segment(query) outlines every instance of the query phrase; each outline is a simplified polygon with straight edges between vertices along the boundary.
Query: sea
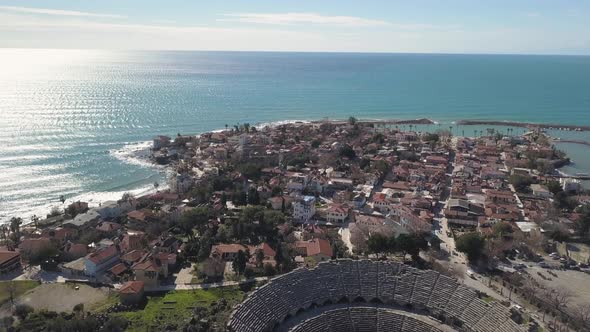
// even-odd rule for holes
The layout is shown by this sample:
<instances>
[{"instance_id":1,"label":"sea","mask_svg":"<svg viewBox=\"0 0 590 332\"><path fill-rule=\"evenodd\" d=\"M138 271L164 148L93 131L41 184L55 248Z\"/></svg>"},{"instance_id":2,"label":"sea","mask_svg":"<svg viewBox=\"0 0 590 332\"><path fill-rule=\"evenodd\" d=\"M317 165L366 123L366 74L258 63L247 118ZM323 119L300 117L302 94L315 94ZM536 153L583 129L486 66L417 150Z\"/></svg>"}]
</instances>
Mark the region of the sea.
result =
<instances>
[{"instance_id":1,"label":"sea","mask_svg":"<svg viewBox=\"0 0 590 332\"><path fill-rule=\"evenodd\" d=\"M456 125L455 121L463 119L502 120L583 125L590 125L590 57L576 56L322 53L119 51L77 50L0 49L0 224L14 217L45 216L52 207L62 208L73 201L82 200L95 205L106 200L118 199L125 191L140 195L154 191L156 181L164 189L168 175L165 169L152 165L147 158L151 139L156 135L196 134L240 123L260 124L289 120L345 119L351 116L364 119L405 119L428 118L438 123L421 130L453 129L454 133L470 136L478 127ZM569 172L590 172L590 147L564 142L558 147L569 153L575 163L565 168ZM555 130L554 135L590 140L590 132L576 133Z\"/></svg>"}]
</instances>

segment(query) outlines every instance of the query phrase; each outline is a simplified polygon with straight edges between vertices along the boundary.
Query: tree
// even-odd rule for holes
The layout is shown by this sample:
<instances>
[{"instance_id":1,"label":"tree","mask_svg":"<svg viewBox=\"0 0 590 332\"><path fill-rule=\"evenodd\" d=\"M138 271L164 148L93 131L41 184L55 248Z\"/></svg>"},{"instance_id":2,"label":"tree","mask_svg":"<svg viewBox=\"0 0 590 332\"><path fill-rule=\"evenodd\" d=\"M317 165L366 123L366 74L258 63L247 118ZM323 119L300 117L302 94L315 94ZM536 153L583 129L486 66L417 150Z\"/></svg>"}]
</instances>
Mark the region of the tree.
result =
<instances>
[{"instance_id":1,"label":"tree","mask_svg":"<svg viewBox=\"0 0 590 332\"><path fill-rule=\"evenodd\" d=\"M256 253L256 261L258 266L261 267L263 266L264 258L265 258L264 251L262 250L258 250Z\"/></svg>"},{"instance_id":2,"label":"tree","mask_svg":"<svg viewBox=\"0 0 590 332\"><path fill-rule=\"evenodd\" d=\"M548 190L554 194L556 194L562 191L562 188L559 182L554 180L547 182L547 186Z\"/></svg>"},{"instance_id":3,"label":"tree","mask_svg":"<svg viewBox=\"0 0 590 332\"><path fill-rule=\"evenodd\" d=\"M224 206L222 207L226 207L227 203L227 194L226 195L225 191L223 191L220 200L222 205Z\"/></svg>"},{"instance_id":4,"label":"tree","mask_svg":"<svg viewBox=\"0 0 590 332\"><path fill-rule=\"evenodd\" d=\"M581 211L581 216L575 225L577 233L582 236L586 236L589 233L590 229L590 209L588 206L584 206Z\"/></svg>"},{"instance_id":5,"label":"tree","mask_svg":"<svg viewBox=\"0 0 590 332\"><path fill-rule=\"evenodd\" d=\"M263 265L264 271L264 275L268 277L272 276L276 274L276 270L275 268L272 264L268 263L267 263Z\"/></svg>"},{"instance_id":6,"label":"tree","mask_svg":"<svg viewBox=\"0 0 590 332\"><path fill-rule=\"evenodd\" d=\"M223 275L225 268L225 262L219 257L210 257L205 260L201 265L201 271L204 276L210 280L217 280L223 277Z\"/></svg>"},{"instance_id":7,"label":"tree","mask_svg":"<svg viewBox=\"0 0 590 332\"><path fill-rule=\"evenodd\" d=\"M84 304L82 303L78 303L80 304L76 304L73 308L73 312L79 315L83 313L84 311Z\"/></svg>"},{"instance_id":8,"label":"tree","mask_svg":"<svg viewBox=\"0 0 590 332\"><path fill-rule=\"evenodd\" d=\"M153 184L154 187L157 192L160 185L156 180Z\"/></svg>"},{"instance_id":9,"label":"tree","mask_svg":"<svg viewBox=\"0 0 590 332\"><path fill-rule=\"evenodd\" d=\"M509 183L513 185L516 191L525 193L529 191L530 189L529 187L533 182L532 178L529 176L514 174L509 177Z\"/></svg>"},{"instance_id":10,"label":"tree","mask_svg":"<svg viewBox=\"0 0 590 332\"><path fill-rule=\"evenodd\" d=\"M245 270L248 259L247 255L243 250L239 250L236 257L232 263L232 266L233 270L239 274L242 274Z\"/></svg>"},{"instance_id":11,"label":"tree","mask_svg":"<svg viewBox=\"0 0 590 332\"><path fill-rule=\"evenodd\" d=\"M315 139L311 141L311 147L314 148L314 149L319 147L321 143L321 141L317 139Z\"/></svg>"},{"instance_id":12,"label":"tree","mask_svg":"<svg viewBox=\"0 0 590 332\"><path fill-rule=\"evenodd\" d=\"M34 215L32 217L31 215L31 219L30 217L32 223L34 224L36 230L37 228L38 230L38 223L40 219L38 216Z\"/></svg>"},{"instance_id":13,"label":"tree","mask_svg":"<svg viewBox=\"0 0 590 332\"><path fill-rule=\"evenodd\" d=\"M102 330L106 331L117 332L122 332L126 330L129 324L129 322L126 318L119 316L111 316L108 321L107 320Z\"/></svg>"},{"instance_id":14,"label":"tree","mask_svg":"<svg viewBox=\"0 0 590 332\"><path fill-rule=\"evenodd\" d=\"M22 218L16 217L12 217L10 220L10 229L14 243L18 245L20 242L21 233L20 232L20 227L23 223Z\"/></svg>"},{"instance_id":15,"label":"tree","mask_svg":"<svg viewBox=\"0 0 590 332\"><path fill-rule=\"evenodd\" d=\"M438 237L439 236L433 235L430 240L430 245L433 250L440 250L440 245L442 242L440 238Z\"/></svg>"},{"instance_id":16,"label":"tree","mask_svg":"<svg viewBox=\"0 0 590 332\"><path fill-rule=\"evenodd\" d=\"M396 240L397 245L396 246L398 251L401 251L404 255L409 254L412 256L412 259L416 260L420 251L420 250L424 250L428 248L428 243L423 237L416 235L400 234Z\"/></svg>"},{"instance_id":17,"label":"tree","mask_svg":"<svg viewBox=\"0 0 590 332\"><path fill-rule=\"evenodd\" d=\"M473 232L464 234L457 238L456 243L457 250L466 254L469 261L473 263L477 261L482 255L484 249L485 241L478 233Z\"/></svg>"},{"instance_id":18,"label":"tree","mask_svg":"<svg viewBox=\"0 0 590 332\"><path fill-rule=\"evenodd\" d=\"M346 157L350 159L354 159L356 157L356 153L355 152L350 145L346 144L345 144L339 149L338 154L342 157Z\"/></svg>"},{"instance_id":19,"label":"tree","mask_svg":"<svg viewBox=\"0 0 590 332\"><path fill-rule=\"evenodd\" d=\"M386 236L379 233L375 233L377 234L372 234L367 241L367 246L369 251L376 254L382 254L388 252L390 247L389 246L389 238Z\"/></svg>"},{"instance_id":20,"label":"tree","mask_svg":"<svg viewBox=\"0 0 590 332\"><path fill-rule=\"evenodd\" d=\"M179 225L184 232L191 238L194 236L193 229L196 228L200 234L204 233L204 232L208 225L209 219L209 211L207 207L199 207L186 211L182 214Z\"/></svg>"},{"instance_id":21,"label":"tree","mask_svg":"<svg viewBox=\"0 0 590 332\"><path fill-rule=\"evenodd\" d=\"M587 328L590 328L590 305L589 303L585 303L583 304L579 304L572 308L572 314L574 318L578 323L579 324Z\"/></svg>"},{"instance_id":22,"label":"tree","mask_svg":"<svg viewBox=\"0 0 590 332\"><path fill-rule=\"evenodd\" d=\"M63 204L64 204L66 200L64 195L61 195L59 198L60 202Z\"/></svg>"},{"instance_id":23,"label":"tree","mask_svg":"<svg viewBox=\"0 0 590 332\"><path fill-rule=\"evenodd\" d=\"M499 237L503 237L513 233L513 229L509 222L500 222L495 224L492 228L495 235Z\"/></svg>"},{"instance_id":24,"label":"tree","mask_svg":"<svg viewBox=\"0 0 590 332\"><path fill-rule=\"evenodd\" d=\"M20 304L15 307L15 312L16 316L23 320L31 313L35 311L34 310L31 306L24 304Z\"/></svg>"},{"instance_id":25,"label":"tree","mask_svg":"<svg viewBox=\"0 0 590 332\"><path fill-rule=\"evenodd\" d=\"M348 118L348 123L351 125L355 125L357 122L357 118L356 118L352 116Z\"/></svg>"},{"instance_id":26,"label":"tree","mask_svg":"<svg viewBox=\"0 0 590 332\"><path fill-rule=\"evenodd\" d=\"M249 189L248 192L247 200L248 204L253 205L259 205L260 203L260 202L259 194L256 187L254 186Z\"/></svg>"}]
</instances>

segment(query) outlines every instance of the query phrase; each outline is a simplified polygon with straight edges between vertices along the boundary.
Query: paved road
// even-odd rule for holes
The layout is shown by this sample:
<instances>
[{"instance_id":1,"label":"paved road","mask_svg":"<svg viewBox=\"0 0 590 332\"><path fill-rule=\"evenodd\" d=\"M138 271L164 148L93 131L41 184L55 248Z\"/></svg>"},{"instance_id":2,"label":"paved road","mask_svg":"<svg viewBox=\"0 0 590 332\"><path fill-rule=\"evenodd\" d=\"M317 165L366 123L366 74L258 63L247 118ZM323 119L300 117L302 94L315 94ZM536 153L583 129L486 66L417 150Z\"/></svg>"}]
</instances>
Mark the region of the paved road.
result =
<instances>
[{"instance_id":1,"label":"paved road","mask_svg":"<svg viewBox=\"0 0 590 332\"><path fill-rule=\"evenodd\" d=\"M266 281L270 279L269 277L258 277L250 279L241 281L226 281L215 283L188 284L181 284L161 285L155 288L147 289L150 291L163 291L184 290L207 289L234 286L251 282L257 282ZM114 287L117 288L117 286Z\"/></svg>"}]
</instances>

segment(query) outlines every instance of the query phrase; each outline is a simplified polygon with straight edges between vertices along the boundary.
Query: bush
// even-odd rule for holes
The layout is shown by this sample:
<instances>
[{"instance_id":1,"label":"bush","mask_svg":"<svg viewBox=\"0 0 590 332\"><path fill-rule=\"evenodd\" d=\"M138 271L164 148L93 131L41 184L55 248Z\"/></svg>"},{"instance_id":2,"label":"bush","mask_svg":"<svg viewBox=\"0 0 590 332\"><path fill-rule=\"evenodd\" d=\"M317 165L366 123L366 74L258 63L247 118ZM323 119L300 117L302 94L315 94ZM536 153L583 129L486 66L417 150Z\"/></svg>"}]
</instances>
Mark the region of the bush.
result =
<instances>
[{"instance_id":1,"label":"bush","mask_svg":"<svg viewBox=\"0 0 590 332\"><path fill-rule=\"evenodd\" d=\"M15 307L15 315L21 319L22 320L24 320L27 316L29 314L33 312L34 312L34 310L31 306L24 304L20 304Z\"/></svg>"},{"instance_id":2,"label":"bush","mask_svg":"<svg viewBox=\"0 0 590 332\"><path fill-rule=\"evenodd\" d=\"M513 185L516 191L525 193L529 191L530 190L529 186L533 183L533 179L529 176L514 174L509 177L509 183Z\"/></svg>"},{"instance_id":3,"label":"bush","mask_svg":"<svg viewBox=\"0 0 590 332\"><path fill-rule=\"evenodd\" d=\"M268 277L272 276L276 274L276 270L273 265L269 264L271 263L268 263L264 264L264 275Z\"/></svg>"},{"instance_id":4,"label":"bush","mask_svg":"<svg viewBox=\"0 0 590 332\"><path fill-rule=\"evenodd\" d=\"M118 316L113 316L106 322L103 329L106 331L119 332L125 331L129 324L129 323L125 318Z\"/></svg>"},{"instance_id":5,"label":"bush","mask_svg":"<svg viewBox=\"0 0 590 332\"><path fill-rule=\"evenodd\" d=\"M473 263L477 261L482 255L485 243L485 240L477 233L473 232L462 235L456 240L456 244L457 250L466 254L469 261Z\"/></svg>"},{"instance_id":6,"label":"bush","mask_svg":"<svg viewBox=\"0 0 590 332\"><path fill-rule=\"evenodd\" d=\"M341 147L338 152L341 157L346 157L350 159L354 159L356 156L356 154L352 147L348 145L345 145Z\"/></svg>"}]
</instances>

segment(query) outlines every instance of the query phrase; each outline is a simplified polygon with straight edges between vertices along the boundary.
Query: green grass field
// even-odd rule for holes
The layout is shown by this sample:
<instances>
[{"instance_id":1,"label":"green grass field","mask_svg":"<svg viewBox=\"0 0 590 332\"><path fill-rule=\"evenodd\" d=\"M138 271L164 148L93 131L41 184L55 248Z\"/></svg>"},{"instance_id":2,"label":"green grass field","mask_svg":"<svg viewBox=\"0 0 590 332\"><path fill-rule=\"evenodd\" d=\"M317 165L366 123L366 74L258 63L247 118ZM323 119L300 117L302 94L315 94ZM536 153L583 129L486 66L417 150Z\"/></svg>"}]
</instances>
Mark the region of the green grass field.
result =
<instances>
[{"instance_id":1,"label":"green grass field","mask_svg":"<svg viewBox=\"0 0 590 332\"><path fill-rule=\"evenodd\" d=\"M15 299L21 295L34 288L40 285L40 283L36 281L26 280L20 280L16 281L4 281L0 282L0 305L10 301L10 294L12 290Z\"/></svg>"},{"instance_id":2,"label":"green grass field","mask_svg":"<svg viewBox=\"0 0 590 332\"><path fill-rule=\"evenodd\" d=\"M175 324L180 329L183 325L191 316L195 307L200 307L209 308L211 304L223 297L228 302L230 310L236 304L243 300L244 294L238 287L226 287L207 290L174 291L160 296L148 296L148 301L143 310L124 312L113 314L126 318L131 324L127 331L161 331L166 325Z\"/></svg>"}]
</instances>

